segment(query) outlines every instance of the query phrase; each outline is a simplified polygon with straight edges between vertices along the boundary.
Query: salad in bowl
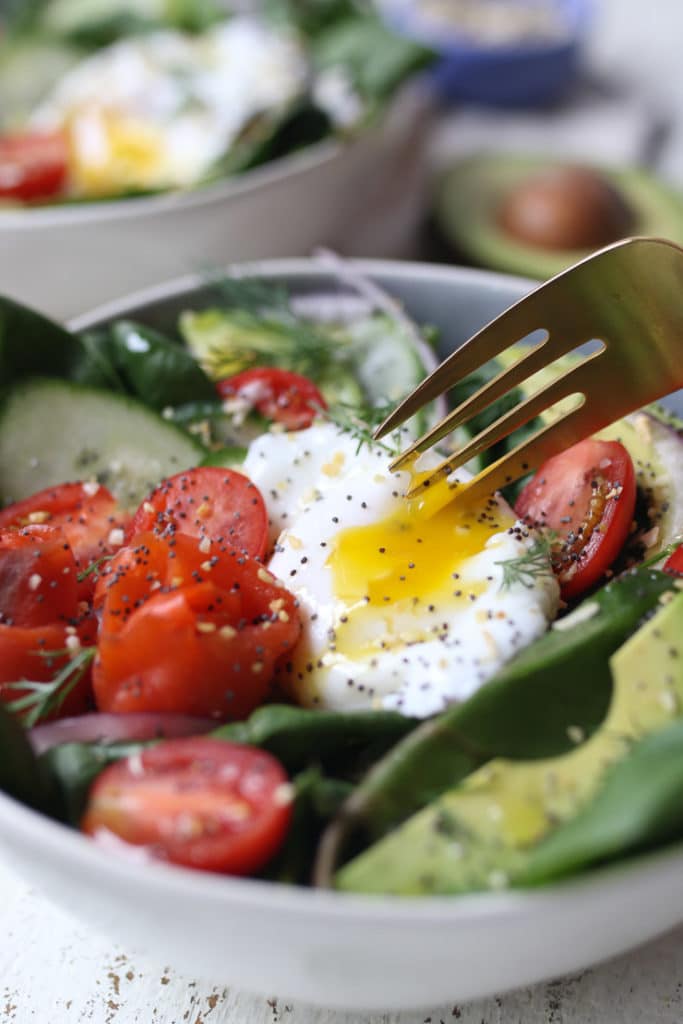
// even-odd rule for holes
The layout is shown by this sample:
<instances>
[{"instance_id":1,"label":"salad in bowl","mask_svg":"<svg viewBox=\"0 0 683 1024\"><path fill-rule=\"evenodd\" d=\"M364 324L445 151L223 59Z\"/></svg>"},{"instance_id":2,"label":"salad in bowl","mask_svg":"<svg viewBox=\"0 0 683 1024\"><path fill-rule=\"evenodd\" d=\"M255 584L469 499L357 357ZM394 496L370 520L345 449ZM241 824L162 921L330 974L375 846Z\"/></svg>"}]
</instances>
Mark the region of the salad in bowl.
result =
<instances>
[{"instance_id":1,"label":"salad in bowl","mask_svg":"<svg viewBox=\"0 0 683 1024\"><path fill-rule=\"evenodd\" d=\"M681 439L679 422L662 408L645 409L547 462L515 489L474 506L464 497L436 508L405 501L410 474L388 468L396 451L444 411L429 407L392 439L374 442L373 427L438 361L524 288L516 280L442 268L349 264L329 257L173 287L108 309L68 330L15 303L3 300L3 399L0 411L0 723L3 844L57 878L78 862L84 874L66 884L107 908L103 916L164 940L165 893L206 929L198 946L215 974L218 927L209 906L253 914L244 955L229 943L237 963L272 929L293 928L291 948L267 983L321 1002L322 978L339 1005L379 1005L378 982L361 981L357 998L342 994L361 930L386 938L395 963L468 921L474 945L453 978L442 950L422 978L396 978L395 1006L493 990L615 952L679 919L675 901L654 899L638 930L622 928L575 948L591 886L621 899L617 882L599 884L606 865L680 837L682 558ZM487 913L531 950L545 945L533 923L548 914L558 936L525 974L504 953L466 977L487 935ZM311 983L324 921L340 957ZM500 368L493 364L457 385L457 402ZM622 862L642 886L648 860ZM574 885L584 913L565 913ZM249 968L242 979L248 987L266 987ZM387 937L400 918L404 946ZM502 360L519 357L517 338Z\"/></svg>"},{"instance_id":2,"label":"salad in bowl","mask_svg":"<svg viewBox=\"0 0 683 1024\"><path fill-rule=\"evenodd\" d=\"M93 201L196 188L248 170L327 139L357 135L379 113L403 80L430 60L427 51L392 33L378 15L351 2L288 4L248 8L221 3L143 4L50 0L46 3L10 6L0 53L0 89L4 102L0 117L0 204L4 206Z\"/></svg>"}]
</instances>

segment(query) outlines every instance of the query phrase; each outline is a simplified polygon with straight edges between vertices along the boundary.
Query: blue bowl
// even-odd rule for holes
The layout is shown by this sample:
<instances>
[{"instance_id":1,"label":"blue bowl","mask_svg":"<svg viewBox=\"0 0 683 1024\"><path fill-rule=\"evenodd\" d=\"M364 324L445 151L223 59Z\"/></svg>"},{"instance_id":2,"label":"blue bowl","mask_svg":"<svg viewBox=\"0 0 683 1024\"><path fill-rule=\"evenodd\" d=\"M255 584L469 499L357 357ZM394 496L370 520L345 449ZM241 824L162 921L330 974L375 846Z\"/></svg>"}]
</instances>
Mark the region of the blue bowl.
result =
<instances>
[{"instance_id":1,"label":"blue bowl","mask_svg":"<svg viewBox=\"0 0 683 1024\"><path fill-rule=\"evenodd\" d=\"M467 102L499 107L535 107L549 104L561 98L576 80L582 41L589 21L592 7L592 0L554 0L554 5L567 23L567 33L556 40L525 41L518 44L497 46L482 44L454 33L448 34L421 17L415 5L403 3L395 9L390 8L386 15L395 30L423 43L435 51L440 58L431 70L432 83L440 99L445 102Z\"/></svg>"}]
</instances>

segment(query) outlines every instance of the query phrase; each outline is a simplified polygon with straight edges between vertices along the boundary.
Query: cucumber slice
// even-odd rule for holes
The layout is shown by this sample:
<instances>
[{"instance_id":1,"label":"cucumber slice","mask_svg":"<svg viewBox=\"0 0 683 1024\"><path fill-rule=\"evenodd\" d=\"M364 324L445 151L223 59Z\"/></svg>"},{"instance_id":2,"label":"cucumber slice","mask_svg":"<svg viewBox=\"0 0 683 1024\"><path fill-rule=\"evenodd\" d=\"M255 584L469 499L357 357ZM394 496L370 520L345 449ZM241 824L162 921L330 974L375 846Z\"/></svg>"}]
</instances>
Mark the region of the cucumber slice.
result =
<instances>
[{"instance_id":1,"label":"cucumber slice","mask_svg":"<svg viewBox=\"0 0 683 1024\"><path fill-rule=\"evenodd\" d=\"M363 389L371 405L395 404L413 389L426 375L427 370L412 340L399 324L384 315L376 315L347 324L344 332L348 337L348 348L352 364Z\"/></svg>"},{"instance_id":2,"label":"cucumber slice","mask_svg":"<svg viewBox=\"0 0 683 1024\"><path fill-rule=\"evenodd\" d=\"M55 380L33 379L14 388L0 407L0 494L5 502L20 500L43 488L69 481L94 478L108 487L125 508L134 508L165 477L199 464L207 454L204 447L178 427L168 422L136 400L119 394Z\"/></svg>"},{"instance_id":3,"label":"cucumber slice","mask_svg":"<svg viewBox=\"0 0 683 1024\"><path fill-rule=\"evenodd\" d=\"M0 46L0 94L2 101L0 112L0 125L6 131L19 130L35 105L41 101L56 81L79 60L82 55L80 49L55 41L43 41L39 39L13 39Z\"/></svg>"}]
</instances>

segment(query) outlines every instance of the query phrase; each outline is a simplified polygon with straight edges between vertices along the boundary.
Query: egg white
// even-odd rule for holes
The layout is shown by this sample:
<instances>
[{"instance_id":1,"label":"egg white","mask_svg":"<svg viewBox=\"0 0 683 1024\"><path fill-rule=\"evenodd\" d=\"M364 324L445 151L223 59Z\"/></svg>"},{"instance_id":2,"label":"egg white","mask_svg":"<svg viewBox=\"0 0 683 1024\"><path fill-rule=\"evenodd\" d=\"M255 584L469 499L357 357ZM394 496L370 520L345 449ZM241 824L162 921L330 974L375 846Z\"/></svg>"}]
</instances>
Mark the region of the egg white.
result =
<instances>
[{"instance_id":1,"label":"egg white","mask_svg":"<svg viewBox=\"0 0 683 1024\"><path fill-rule=\"evenodd\" d=\"M456 541L443 547L440 585L436 593L413 592L410 568L405 573L406 598L371 605L367 597L350 601L340 594L339 567L334 570L331 555L349 528L382 523L404 509L408 474L388 471L389 455L380 447L357 449L357 441L330 424L316 424L303 432L266 434L251 444L244 469L263 492L270 518L272 538L278 537L269 567L299 599L304 625L303 636L279 679L300 704L336 709L380 707L423 718L470 696L517 652L541 635L558 612L559 589L550 569L534 577L532 586L517 582L504 586L502 562L523 555L536 540L501 500L485 512L500 520L501 529L488 534L480 549L464 556Z\"/></svg>"}]
</instances>

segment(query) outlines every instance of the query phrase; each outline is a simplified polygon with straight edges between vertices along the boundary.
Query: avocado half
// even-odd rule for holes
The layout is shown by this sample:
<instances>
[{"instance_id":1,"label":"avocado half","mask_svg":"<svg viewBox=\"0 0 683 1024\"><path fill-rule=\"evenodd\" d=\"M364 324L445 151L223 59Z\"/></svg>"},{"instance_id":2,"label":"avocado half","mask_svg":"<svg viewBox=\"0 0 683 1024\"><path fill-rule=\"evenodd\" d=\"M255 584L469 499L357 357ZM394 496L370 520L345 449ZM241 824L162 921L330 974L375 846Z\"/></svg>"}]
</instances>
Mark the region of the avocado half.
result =
<instances>
[{"instance_id":1,"label":"avocado half","mask_svg":"<svg viewBox=\"0 0 683 1024\"><path fill-rule=\"evenodd\" d=\"M504 154L485 154L459 162L443 174L436 191L434 211L437 226L444 240L465 258L477 265L544 280L562 271L591 252L586 249L546 249L523 243L509 236L498 224L499 211L506 196L518 186L547 169L560 166L560 162L541 157ZM683 197L647 172L634 169L602 169L598 171L622 196L633 218L628 234L662 237L683 245Z\"/></svg>"}]
</instances>

